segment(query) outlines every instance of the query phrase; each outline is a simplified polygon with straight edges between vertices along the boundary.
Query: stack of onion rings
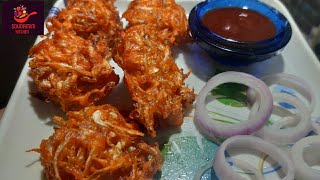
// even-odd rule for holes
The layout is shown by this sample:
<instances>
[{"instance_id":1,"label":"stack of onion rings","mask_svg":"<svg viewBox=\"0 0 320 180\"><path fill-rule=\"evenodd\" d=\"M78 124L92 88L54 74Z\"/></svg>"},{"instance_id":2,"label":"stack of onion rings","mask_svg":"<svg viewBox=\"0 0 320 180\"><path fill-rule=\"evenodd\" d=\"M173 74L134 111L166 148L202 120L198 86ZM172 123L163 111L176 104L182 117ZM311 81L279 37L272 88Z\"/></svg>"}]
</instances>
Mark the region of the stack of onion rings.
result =
<instances>
[{"instance_id":1,"label":"stack of onion rings","mask_svg":"<svg viewBox=\"0 0 320 180\"><path fill-rule=\"evenodd\" d=\"M226 147L233 146L238 146L255 149L271 156L274 160L278 161L286 173L286 175L283 179L293 180L295 176L302 179L319 179L320 175L319 171L311 168L303 158L303 149L306 145L314 143L319 144L319 136L315 136L304 138L312 129L316 129L311 120L311 114L315 107L315 94L308 83L296 76L287 74L277 74L264 77L260 80L248 74L237 72L225 72L212 77L201 91L196 102L195 122L199 130L208 137L212 139L226 139L221 145L215 155L213 165L216 175L221 179L231 180L233 179L242 179L236 172L234 172L225 159L225 153ZM206 98L209 92L218 85L229 82L238 83L246 85L249 87L247 94L249 102L252 106L249 116L249 120L238 124L223 124L212 121L207 114L205 103ZM293 106L297 113L286 116L270 127L265 125L272 112L273 106L273 101L281 102L285 102ZM266 85L270 86L273 84L278 84L286 86L295 90L305 97L308 103L305 103L296 96L282 93L274 93L271 97L271 93ZM278 145L289 145L294 144L292 148L292 159L290 159L287 153L271 143ZM244 135L254 135L254 134L264 139L251 136L241 136ZM285 129L281 129L288 125L296 126ZM202 176L197 173L195 179ZM261 179L260 175L254 174ZM255 170L249 168L253 173Z\"/></svg>"}]
</instances>

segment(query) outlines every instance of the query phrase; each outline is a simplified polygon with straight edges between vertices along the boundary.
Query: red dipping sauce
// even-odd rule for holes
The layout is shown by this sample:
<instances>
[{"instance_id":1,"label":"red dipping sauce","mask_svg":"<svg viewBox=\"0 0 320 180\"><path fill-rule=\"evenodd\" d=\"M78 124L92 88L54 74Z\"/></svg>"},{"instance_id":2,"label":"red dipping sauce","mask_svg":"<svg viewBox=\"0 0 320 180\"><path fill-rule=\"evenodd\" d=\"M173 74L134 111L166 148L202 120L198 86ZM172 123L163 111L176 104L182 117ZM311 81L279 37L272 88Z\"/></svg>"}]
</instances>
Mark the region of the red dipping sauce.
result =
<instances>
[{"instance_id":1,"label":"red dipping sauce","mask_svg":"<svg viewBox=\"0 0 320 180\"><path fill-rule=\"evenodd\" d=\"M250 42L260 41L272 38L276 35L276 28L272 22L268 18L261 14L255 11L233 7L228 8L221 8L208 11L203 17L202 20L203 24L212 32L221 36L228 39L232 39L237 41Z\"/></svg>"}]
</instances>

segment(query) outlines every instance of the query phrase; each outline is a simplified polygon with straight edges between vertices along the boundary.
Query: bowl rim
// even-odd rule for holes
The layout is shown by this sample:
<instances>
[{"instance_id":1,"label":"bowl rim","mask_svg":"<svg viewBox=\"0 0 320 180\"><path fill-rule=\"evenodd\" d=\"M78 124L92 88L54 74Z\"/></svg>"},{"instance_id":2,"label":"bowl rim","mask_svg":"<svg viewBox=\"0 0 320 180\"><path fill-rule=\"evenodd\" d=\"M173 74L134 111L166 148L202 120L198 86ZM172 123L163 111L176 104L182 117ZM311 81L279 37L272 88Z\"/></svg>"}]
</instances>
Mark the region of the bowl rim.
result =
<instances>
[{"instance_id":1,"label":"bowl rim","mask_svg":"<svg viewBox=\"0 0 320 180\"><path fill-rule=\"evenodd\" d=\"M273 13L275 13L278 18L285 23L284 28L273 37L265 40L257 41L238 41L233 39L229 39L212 32L203 24L199 14L200 9L210 3L214 3L219 0L207 0L197 4L191 11L189 17L189 22L190 30L194 32L191 34L196 34L202 40L210 44L228 51L232 52L236 51L243 54L265 54L273 52L283 48L287 45L291 38L292 34L292 29L290 23L286 17L280 12L274 8L258 0L249 0L252 2L257 3L261 5L269 10ZM232 47L224 44L223 46L219 45L222 42L235 45L240 45L246 48L236 47ZM253 53L255 52L248 53L251 51L258 51L256 50L264 51L261 53ZM244 46L253 46L256 45L256 48L249 48ZM235 6L226 6L220 8L231 7L237 7ZM240 1L238 0L233 0L233 2ZM220 41L218 45L217 41Z\"/></svg>"}]
</instances>

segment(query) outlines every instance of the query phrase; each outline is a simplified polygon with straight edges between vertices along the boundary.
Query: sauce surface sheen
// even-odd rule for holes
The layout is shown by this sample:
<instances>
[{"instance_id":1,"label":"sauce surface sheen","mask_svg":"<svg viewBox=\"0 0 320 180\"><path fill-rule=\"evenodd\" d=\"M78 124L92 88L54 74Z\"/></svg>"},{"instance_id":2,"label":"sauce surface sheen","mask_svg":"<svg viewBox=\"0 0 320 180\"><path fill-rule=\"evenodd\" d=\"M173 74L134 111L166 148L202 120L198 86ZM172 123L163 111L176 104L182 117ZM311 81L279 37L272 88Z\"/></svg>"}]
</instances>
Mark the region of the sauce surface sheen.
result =
<instances>
[{"instance_id":1,"label":"sauce surface sheen","mask_svg":"<svg viewBox=\"0 0 320 180\"><path fill-rule=\"evenodd\" d=\"M272 38L276 35L276 29L274 25L268 18L261 14L255 11L251 10L234 7L226 8L221 8L208 11L202 18L203 24L212 32L221 36L225 38L232 39L238 41L251 42L260 41Z\"/></svg>"}]
</instances>

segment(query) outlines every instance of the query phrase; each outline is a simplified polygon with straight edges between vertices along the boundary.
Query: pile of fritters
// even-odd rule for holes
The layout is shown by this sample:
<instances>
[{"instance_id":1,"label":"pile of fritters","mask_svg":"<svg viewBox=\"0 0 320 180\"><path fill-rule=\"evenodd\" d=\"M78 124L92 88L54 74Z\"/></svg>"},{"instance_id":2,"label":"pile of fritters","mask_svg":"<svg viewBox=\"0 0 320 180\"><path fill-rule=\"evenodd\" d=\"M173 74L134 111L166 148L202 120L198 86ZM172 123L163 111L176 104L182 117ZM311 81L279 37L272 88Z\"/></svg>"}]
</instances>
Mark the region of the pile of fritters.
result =
<instances>
[{"instance_id":1,"label":"pile of fritters","mask_svg":"<svg viewBox=\"0 0 320 180\"><path fill-rule=\"evenodd\" d=\"M55 119L60 125L55 128L55 133L47 140L43 140L39 149L33 149L41 154L41 162L45 169L46 177L51 180L66 179L130 179L134 180L143 179L151 179L156 172L162 166L162 158L159 149L157 145L148 145L141 140L143 134L135 128L135 126L126 122L117 109L109 105L97 106L88 107L80 111L67 112L68 121L56 116Z\"/></svg>"},{"instance_id":2,"label":"pile of fritters","mask_svg":"<svg viewBox=\"0 0 320 180\"><path fill-rule=\"evenodd\" d=\"M144 125L150 135L155 137L156 133L155 129L161 126L171 125L176 126L181 126L183 119L183 108L191 105L194 100L195 96L193 91L184 85L184 81L188 75L183 74L183 70L178 68L173 59L170 48L174 44L185 42L188 37L189 31L184 9L175 3L174 0L135 0L129 5L129 9L123 15L129 23L129 24L119 38L115 45L115 52L113 58L121 67L124 71L124 79L134 102L134 109L129 116Z\"/></svg>"},{"instance_id":3,"label":"pile of fritters","mask_svg":"<svg viewBox=\"0 0 320 180\"><path fill-rule=\"evenodd\" d=\"M145 135L139 131L136 124L128 123L115 108L110 105L94 106L95 102L106 96L119 81L119 77L114 72L108 61L111 57L111 50L122 29L118 13L113 5L114 1L100 0L71 0L66 8L59 15L48 20L48 27L49 33L46 39L40 42L30 50L31 60L29 64L31 69L30 74L42 96L48 100L60 104L63 110L68 112L66 121L60 117L53 118L58 124L53 135L41 143L40 148L32 150L39 152L41 157L41 163L44 168L47 179L61 180L62 179L152 179L153 175L161 168L162 158L158 146L146 144L141 138Z\"/></svg>"},{"instance_id":4,"label":"pile of fritters","mask_svg":"<svg viewBox=\"0 0 320 180\"><path fill-rule=\"evenodd\" d=\"M156 137L156 128L167 125L180 126L183 121L183 109L191 105L195 99L194 91L185 86L184 81L188 76L175 64L171 51L171 46L188 42L190 37L185 11L172 0L136 0L131 3L128 10L123 15L129 23L124 31L118 14L114 6L114 0L69 0L67 8L61 11L58 16L49 19L47 27L49 31L47 38L36 45L30 50L31 60L29 64L31 69L30 74L42 96L48 100L59 104L64 111L68 111L66 120L60 117L54 117L54 121L58 124L53 135L41 142L40 148L32 150L41 153L41 162L45 169L46 178L54 180L69 179L150 179L160 169L163 162L158 146L146 144L142 139L144 134L140 132L139 123L146 128L149 135ZM105 97L119 83L119 78L114 72L108 61L112 56L124 71L124 80L134 102L134 108L127 120L111 105L94 106L95 103Z\"/></svg>"},{"instance_id":5,"label":"pile of fritters","mask_svg":"<svg viewBox=\"0 0 320 180\"><path fill-rule=\"evenodd\" d=\"M111 57L111 49L114 43L114 38L121 27L118 13L113 5L113 1L101 0L71 0L66 8L59 15L48 20L48 25L49 33L47 38L36 45L30 51L30 56L32 59L29 64L31 69L30 74L34 81L40 94L48 101L52 101L60 105L64 111L77 110L92 105L97 101L108 95L115 85L119 83L119 78L114 72L108 61Z\"/></svg>"}]
</instances>

